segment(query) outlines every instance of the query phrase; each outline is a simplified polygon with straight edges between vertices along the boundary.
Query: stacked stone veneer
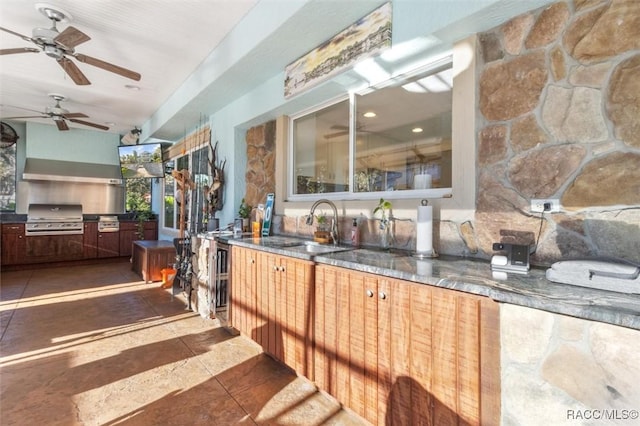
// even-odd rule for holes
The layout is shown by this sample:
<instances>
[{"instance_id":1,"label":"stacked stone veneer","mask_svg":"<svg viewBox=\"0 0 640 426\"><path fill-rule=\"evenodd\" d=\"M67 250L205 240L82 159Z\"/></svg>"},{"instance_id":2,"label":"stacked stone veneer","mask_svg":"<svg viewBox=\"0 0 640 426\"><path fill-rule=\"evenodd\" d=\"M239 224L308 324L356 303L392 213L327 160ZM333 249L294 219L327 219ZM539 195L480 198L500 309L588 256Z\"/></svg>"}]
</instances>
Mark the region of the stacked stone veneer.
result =
<instances>
[{"instance_id":1,"label":"stacked stone veneer","mask_svg":"<svg viewBox=\"0 0 640 426\"><path fill-rule=\"evenodd\" d=\"M275 158L276 154L275 147L275 141L276 121L269 121L269 122L250 128L246 133L246 143L247 167L245 176L246 188L245 200L247 204L254 207L258 205L266 202L266 195L275 191Z\"/></svg>"},{"instance_id":2,"label":"stacked stone veneer","mask_svg":"<svg viewBox=\"0 0 640 426\"><path fill-rule=\"evenodd\" d=\"M471 240L483 253L490 253L492 242L513 238L532 243L540 225L539 216L530 214L530 198L558 198L563 208L560 214L545 215L540 243L534 262L545 264L561 258L600 255L614 256L640 261L640 2L624 0L576 0L555 3L545 8L522 15L480 36L478 93L479 97L477 146L478 162L478 187L475 223L465 225L472 234ZM451 236L457 233L466 242L462 225L443 223L440 228L454 226Z\"/></svg>"},{"instance_id":3,"label":"stacked stone veneer","mask_svg":"<svg viewBox=\"0 0 640 426\"><path fill-rule=\"evenodd\" d=\"M612 325L584 320L513 305L501 304L502 424L515 426L540 425L624 425L639 424L640 420L629 410L640 410L640 331ZM597 416L617 416L612 420Z\"/></svg>"}]
</instances>

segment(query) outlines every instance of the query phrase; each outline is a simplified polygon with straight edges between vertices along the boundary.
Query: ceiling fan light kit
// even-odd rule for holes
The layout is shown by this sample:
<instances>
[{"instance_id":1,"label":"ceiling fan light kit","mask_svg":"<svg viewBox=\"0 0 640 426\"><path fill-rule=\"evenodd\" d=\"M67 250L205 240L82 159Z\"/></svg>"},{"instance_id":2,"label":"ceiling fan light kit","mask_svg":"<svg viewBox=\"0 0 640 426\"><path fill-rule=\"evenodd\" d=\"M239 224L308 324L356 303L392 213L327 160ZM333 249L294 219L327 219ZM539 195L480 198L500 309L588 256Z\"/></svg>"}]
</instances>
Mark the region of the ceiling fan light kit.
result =
<instances>
[{"instance_id":1,"label":"ceiling fan light kit","mask_svg":"<svg viewBox=\"0 0 640 426\"><path fill-rule=\"evenodd\" d=\"M102 130L109 130L110 127L78 119L81 118L89 118L85 113L71 113L66 109L61 107L60 102L66 100L65 96L59 94L51 93L47 95L56 101L56 105L46 107L44 112L37 111L19 107L16 108L40 113L40 115L34 116L29 116L7 117L7 119L47 118L51 118L55 123L59 131L68 131L69 129L67 121L92 127Z\"/></svg>"},{"instance_id":2,"label":"ceiling fan light kit","mask_svg":"<svg viewBox=\"0 0 640 426\"><path fill-rule=\"evenodd\" d=\"M33 28L32 37L26 36L5 28L0 27L1 30L35 44L40 49L32 48L22 48L0 49L0 55L5 55L23 53L35 53L42 51L48 56L54 58L77 85L85 85L92 84L82 72L68 57L72 57L81 62L122 76L137 81L141 79L141 74L130 70L90 56L74 52L77 46L91 39L88 35L74 27L69 26L61 32L56 27L57 22L66 22L72 19L70 14L55 6L44 3L36 3L35 9L51 20L52 28Z\"/></svg>"}]
</instances>

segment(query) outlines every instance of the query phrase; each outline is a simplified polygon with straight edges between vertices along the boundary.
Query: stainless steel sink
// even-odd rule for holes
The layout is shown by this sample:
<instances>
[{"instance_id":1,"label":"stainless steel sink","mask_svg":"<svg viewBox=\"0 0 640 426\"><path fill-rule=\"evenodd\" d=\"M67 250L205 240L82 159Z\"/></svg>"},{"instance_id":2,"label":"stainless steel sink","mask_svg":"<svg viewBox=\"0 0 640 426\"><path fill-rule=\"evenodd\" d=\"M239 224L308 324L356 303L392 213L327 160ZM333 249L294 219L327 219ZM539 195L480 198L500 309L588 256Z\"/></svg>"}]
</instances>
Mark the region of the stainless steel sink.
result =
<instances>
[{"instance_id":1,"label":"stainless steel sink","mask_svg":"<svg viewBox=\"0 0 640 426\"><path fill-rule=\"evenodd\" d=\"M289 247L287 249L299 250L304 251L311 254L323 254L344 251L353 250L353 247L345 246L338 246L321 244L316 242L307 241L302 244L297 246Z\"/></svg>"}]
</instances>

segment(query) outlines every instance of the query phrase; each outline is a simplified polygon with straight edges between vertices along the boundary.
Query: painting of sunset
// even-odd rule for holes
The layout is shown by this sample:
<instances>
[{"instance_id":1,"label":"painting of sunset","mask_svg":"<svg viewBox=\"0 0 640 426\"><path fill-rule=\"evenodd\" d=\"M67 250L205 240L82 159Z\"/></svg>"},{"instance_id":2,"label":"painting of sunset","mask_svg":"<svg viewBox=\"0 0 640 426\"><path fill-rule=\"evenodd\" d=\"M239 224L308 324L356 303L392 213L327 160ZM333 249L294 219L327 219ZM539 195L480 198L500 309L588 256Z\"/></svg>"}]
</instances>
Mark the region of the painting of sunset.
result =
<instances>
[{"instance_id":1,"label":"painting of sunset","mask_svg":"<svg viewBox=\"0 0 640 426\"><path fill-rule=\"evenodd\" d=\"M326 42L290 64L285 69L285 98L291 97L335 75L349 67L359 60L373 56L391 46L391 21L392 8L391 3L387 3L359 20Z\"/></svg>"}]
</instances>

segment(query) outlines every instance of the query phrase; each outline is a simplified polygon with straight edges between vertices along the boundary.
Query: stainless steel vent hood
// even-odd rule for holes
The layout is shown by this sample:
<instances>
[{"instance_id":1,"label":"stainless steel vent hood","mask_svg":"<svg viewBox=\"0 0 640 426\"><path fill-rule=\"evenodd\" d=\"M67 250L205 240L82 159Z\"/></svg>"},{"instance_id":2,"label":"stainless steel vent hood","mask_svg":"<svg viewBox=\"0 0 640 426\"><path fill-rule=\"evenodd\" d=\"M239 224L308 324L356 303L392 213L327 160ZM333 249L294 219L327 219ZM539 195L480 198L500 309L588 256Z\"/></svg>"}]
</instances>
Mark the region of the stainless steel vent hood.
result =
<instances>
[{"instance_id":1,"label":"stainless steel vent hood","mask_svg":"<svg viewBox=\"0 0 640 426\"><path fill-rule=\"evenodd\" d=\"M120 167L116 165L111 165L87 163L63 161L32 158L27 158L26 161L23 176L23 180L59 181L68 182L101 183L118 185L122 183L122 179Z\"/></svg>"}]
</instances>

